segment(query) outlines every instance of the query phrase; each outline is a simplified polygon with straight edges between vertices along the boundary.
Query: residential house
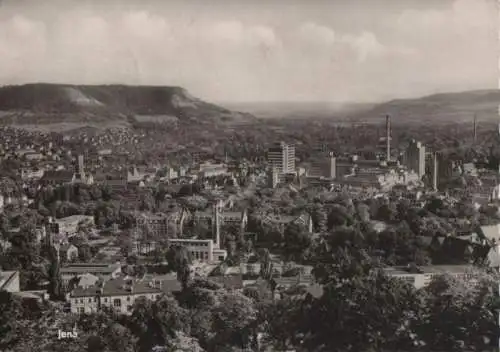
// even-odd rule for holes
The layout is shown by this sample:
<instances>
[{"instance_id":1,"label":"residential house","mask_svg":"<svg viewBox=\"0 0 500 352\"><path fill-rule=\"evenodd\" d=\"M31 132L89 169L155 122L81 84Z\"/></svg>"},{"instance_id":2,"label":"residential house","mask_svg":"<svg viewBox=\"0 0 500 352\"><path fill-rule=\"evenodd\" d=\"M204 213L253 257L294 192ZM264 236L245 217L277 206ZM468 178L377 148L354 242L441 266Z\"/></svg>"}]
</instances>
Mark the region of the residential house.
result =
<instances>
[{"instance_id":1,"label":"residential house","mask_svg":"<svg viewBox=\"0 0 500 352\"><path fill-rule=\"evenodd\" d=\"M304 226L307 232L313 233L313 222L312 217L308 214L302 214L297 216L289 215L270 214L266 214L261 217L262 223L273 225L278 225L282 233L284 233L286 227L295 224L300 226Z\"/></svg>"},{"instance_id":2,"label":"residential house","mask_svg":"<svg viewBox=\"0 0 500 352\"><path fill-rule=\"evenodd\" d=\"M167 279L159 279L153 278L141 280L125 278L118 278L96 284L89 286L78 286L71 292L68 298L71 305L71 313L87 314L99 311L103 307L107 307L120 314L130 314L135 301L142 299L151 300L156 300L165 293L174 292L178 292L182 289L179 281L174 277Z\"/></svg>"},{"instance_id":3,"label":"residential house","mask_svg":"<svg viewBox=\"0 0 500 352\"><path fill-rule=\"evenodd\" d=\"M50 170L46 171L41 179L41 184L48 185L57 186L66 184L73 183L75 179L75 176L73 172L68 170Z\"/></svg>"},{"instance_id":4,"label":"residential house","mask_svg":"<svg viewBox=\"0 0 500 352\"><path fill-rule=\"evenodd\" d=\"M45 174L45 170L41 169L33 168L35 169L28 169L24 168L22 169L21 170L21 176L22 180L26 181L27 180L37 180L43 178L44 174Z\"/></svg>"},{"instance_id":5,"label":"residential house","mask_svg":"<svg viewBox=\"0 0 500 352\"><path fill-rule=\"evenodd\" d=\"M61 259L64 258L64 261L71 262L78 259L78 248L72 244L64 244L59 246L59 256Z\"/></svg>"},{"instance_id":6,"label":"residential house","mask_svg":"<svg viewBox=\"0 0 500 352\"><path fill-rule=\"evenodd\" d=\"M23 158L28 161L39 161L43 159L44 157L45 156L41 153L34 151L30 152L28 152L23 155Z\"/></svg>"},{"instance_id":7,"label":"residential house","mask_svg":"<svg viewBox=\"0 0 500 352\"><path fill-rule=\"evenodd\" d=\"M121 265L119 264L86 263L73 263L64 267L60 269L63 283L67 285L71 279L80 277L86 274L90 274L98 277L104 281L108 280L112 278L116 278L121 272Z\"/></svg>"},{"instance_id":8,"label":"residential house","mask_svg":"<svg viewBox=\"0 0 500 352\"><path fill-rule=\"evenodd\" d=\"M49 219L49 225L53 233L58 234L65 234L69 236L73 235L77 233L80 227L90 227L94 226L94 216L78 215L71 216L59 219Z\"/></svg>"}]
</instances>

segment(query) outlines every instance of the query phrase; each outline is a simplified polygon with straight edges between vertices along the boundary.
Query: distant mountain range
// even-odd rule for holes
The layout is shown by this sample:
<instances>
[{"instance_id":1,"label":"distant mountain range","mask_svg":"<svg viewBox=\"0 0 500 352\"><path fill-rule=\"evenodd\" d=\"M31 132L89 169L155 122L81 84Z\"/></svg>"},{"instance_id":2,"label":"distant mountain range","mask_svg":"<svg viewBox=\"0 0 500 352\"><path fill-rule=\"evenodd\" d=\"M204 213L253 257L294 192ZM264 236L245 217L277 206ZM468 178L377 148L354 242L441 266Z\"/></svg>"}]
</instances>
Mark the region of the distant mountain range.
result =
<instances>
[{"instance_id":1,"label":"distant mountain range","mask_svg":"<svg viewBox=\"0 0 500 352\"><path fill-rule=\"evenodd\" d=\"M448 93L436 94L416 99L399 99L375 105L367 109L359 110L349 114L349 118L357 120L368 120L387 115L391 115L394 122L398 121L407 122L463 122L472 121L475 114L480 121L498 121L499 117L498 112L498 107L500 104L500 90L479 90L456 93Z\"/></svg>"},{"instance_id":2,"label":"distant mountain range","mask_svg":"<svg viewBox=\"0 0 500 352\"><path fill-rule=\"evenodd\" d=\"M351 103L347 104L316 102L295 102L224 104L225 107L206 102L190 95L188 91L181 87L165 86L88 85L50 84L41 83L0 87L0 125L10 125L27 128L60 129L62 125L66 129L89 127L112 127L121 126L128 127L148 124L203 125L247 124L256 122L256 118L327 119L345 121L378 121L388 114L392 116L394 122L414 123L431 122L459 122L472 121L475 114L480 121L497 121L500 101L500 90L485 90L437 94L415 99L399 99L381 103Z\"/></svg>"},{"instance_id":3,"label":"distant mountain range","mask_svg":"<svg viewBox=\"0 0 500 352\"><path fill-rule=\"evenodd\" d=\"M214 104L208 103L190 95L186 90L180 87L156 86L96 85L83 85L49 84L40 83L15 86L8 86L0 87L0 125L52 125L63 124L86 125L130 125L136 123L182 123L221 124L253 121L255 117L248 113L241 113L232 111Z\"/></svg>"},{"instance_id":4,"label":"distant mountain range","mask_svg":"<svg viewBox=\"0 0 500 352\"><path fill-rule=\"evenodd\" d=\"M368 122L382 118L386 115L391 115L394 122L459 122L472 121L475 115L481 121L498 121L498 107L500 103L500 90L479 90L456 93L445 93L432 95L414 99L398 99L381 103L327 103L323 102L311 103L286 102L233 104L228 106L252 113L261 118L279 118L286 117L300 119L309 119L313 118L339 120L363 121Z\"/></svg>"}]
</instances>

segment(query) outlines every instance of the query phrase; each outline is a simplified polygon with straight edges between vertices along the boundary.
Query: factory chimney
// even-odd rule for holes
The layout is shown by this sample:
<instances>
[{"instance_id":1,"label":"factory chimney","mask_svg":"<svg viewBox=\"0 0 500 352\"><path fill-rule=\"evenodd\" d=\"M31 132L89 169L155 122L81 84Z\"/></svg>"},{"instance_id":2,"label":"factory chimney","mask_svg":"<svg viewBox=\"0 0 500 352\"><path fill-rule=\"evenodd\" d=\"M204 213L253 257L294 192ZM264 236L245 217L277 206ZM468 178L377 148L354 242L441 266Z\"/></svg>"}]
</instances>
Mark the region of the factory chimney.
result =
<instances>
[{"instance_id":1,"label":"factory chimney","mask_svg":"<svg viewBox=\"0 0 500 352\"><path fill-rule=\"evenodd\" d=\"M386 115L386 160L389 161L391 160L391 125L390 116L388 115Z\"/></svg>"},{"instance_id":2,"label":"factory chimney","mask_svg":"<svg viewBox=\"0 0 500 352\"><path fill-rule=\"evenodd\" d=\"M474 116L473 133L473 142L475 145L477 138L477 118L475 114Z\"/></svg>"}]
</instances>

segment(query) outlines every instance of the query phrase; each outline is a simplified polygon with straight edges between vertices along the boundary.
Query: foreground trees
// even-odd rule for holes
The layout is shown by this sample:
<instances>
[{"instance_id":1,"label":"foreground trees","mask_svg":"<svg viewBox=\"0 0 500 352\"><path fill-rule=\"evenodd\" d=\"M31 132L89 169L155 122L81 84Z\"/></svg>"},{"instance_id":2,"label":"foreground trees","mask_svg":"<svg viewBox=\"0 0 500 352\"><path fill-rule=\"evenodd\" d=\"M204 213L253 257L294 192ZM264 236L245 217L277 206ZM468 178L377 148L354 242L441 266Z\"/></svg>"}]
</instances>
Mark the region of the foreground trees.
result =
<instances>
[{"instance_id":1,"label":"foreground trees","mask_svg":"<svg viewBox=\"0 0 500 352\"><path fill-rule=\"evenodd\" d=\"M180 350L185 351L250 351L265 350L282 351L292 349L300 351L410 351L459 350L478 351L491 350L497 342L498 334L496 315L498 277L483 271L472 272L466 278L436 277L427 288L417 290L408 283L386 276L379 266L366 252L357 248L353 240L352 245L331 251L326 243L316 249L315 257L321 260L313 270L318 282L322 284L322 293L314 295L300 290L291 290L284 294L282 299L272 299L272 287L263 281L258 288L245 289L245 295L204 280L197 279L186 281L183 290L178 296L166 295L154 302L145 300L136 301L131 316L120 317L106 311L82 317L59 316L50 308L26 309L16 297L8 293L0 293L0 349L7 351L22 351L32 349L43 351L104 351L139 352ZM57 329L70 329L76 324L79 335L78 341L56 341ZM268 254L263 251L261 261L266 264ZM185 256L179 254L177 264L183 264Z\"/></svg>"}]
</instances>

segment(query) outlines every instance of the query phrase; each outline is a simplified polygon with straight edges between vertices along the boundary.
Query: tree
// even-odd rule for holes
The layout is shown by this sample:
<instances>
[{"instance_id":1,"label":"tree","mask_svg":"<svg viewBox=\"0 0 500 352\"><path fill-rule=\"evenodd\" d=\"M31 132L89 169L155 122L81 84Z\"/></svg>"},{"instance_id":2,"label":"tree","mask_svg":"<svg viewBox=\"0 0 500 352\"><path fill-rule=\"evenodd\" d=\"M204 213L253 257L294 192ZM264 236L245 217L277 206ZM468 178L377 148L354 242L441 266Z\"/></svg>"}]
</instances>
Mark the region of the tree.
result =
<instances>
[{"instance_id":1,"label":"tree","mask_svg":"<svg viewBox=\"0 0 500 352\"><path fill-rule=\"evenodd\" d=\"M308 348L315 350L319 348L326 350L352 351L383 350L403 350L414 346L414 333L408 325L412 321L414 314L419 308L419 301L417 293L413 287L408 284L388 277L378 270L374 270L366 275L344 277L343 279L333 279L325 285L323 295L312 304L312 308L307 313L308 326L304 332L307 336L305 344ZM350 271L351 264L347 263L346 271Z\"/></svg>"},{"instance_id":2,"label":"tree","mask_svg":"<svg viewBox=\"0 0 500 352\"><path fill-rule=\"evenodd\" d=\"M305 231L302 227L292 224L286 228L284 236L285 237L284 250L288 260L290 260L302 262L304 259L304 254L311 244L311 239L310 234Z\"/></svg>"},{"instance_id":3,"label":"tree","mask_svg":"<svg viewBox=\"0 0 500 352\"><path fill-rule=\"evenodd\" d=\"M176 272L178 280L180 281L184 288L186 288L190 277L190 265L192 264L192 260L190 252L188 251L186 247L178 245L173 245L167 250L166 257L168 264L169 270Z\"/></svg>"},{"instance_id":4,"label":"tree","mask_svg":"<svg viewBox=\"0 0 500 352\"><path fill-rule=\"evenodd\" d=\"M221 347L230 345L242 348L249 347L253 338L257 313L251 299L241 294L235 293L223 294L213 312L214 316L214 329L216 334L214 338L214 346L216 346L216 350Z\"/></svg>"},{"instance_id":5,"label":"tree","mask_svg":"<svg viewBox=\"0 0 500 352\"><path fill-rule=\"evenodd\" d=\"M59 255L57 250L53 245L49 249L49 269L48 267L49 285L48 292L53 300L59 300L64 299L64 294L62 286L62 281L60 272L60 268Z\"/></svg>"},{"instance_id":6,"label":"tree","mask_svg":"<svg viewBox=\"0 0 500 352\"><path fill-rule=\"evenodd\" d=\"M465 350L488 350L493 349L498 340L497 312L498 304L498 294L497 290L498 280L498 275L489 274L481 270L469 271L468 277L459 278L446 275L436 277L424 291L425 295L425 309L424 318L416 328L431 349L448 350L456 349Z\"/></svg>"},{"instance_id":7,"label":"tree","mask_svg":"<svg viewBox=\"0 0 500 352\"><path fill-rule=\"evenodd\" d=\"M261 326L264 333L264 339L261 344L267 345L272 350L282 351L292 349L300 345L300 337L301 323L304 322L303 309L307 303L301 298L284 297L284 298L265 305L261 306L258 317L258 324Z\"/></svg>"},{"instance_id":8,"label":"tree","mask_svg":"<svg viewBox=\"0 0 500 352\"><path fill-rule=\"evenodd\" d=\"M204 349L201 348L199 343L197 339L190 336L182 332L176 332L174 338L168 341L167 347L167 351L186 352L204 352Z\"/></svg>"},{"instance_id":9,"label":"tree","mask_svg":"<svg viewBox=\"0 0 500 352\"><path fill-rule=\"evenodd\" d=\"M0 350L5 350L9 347L13 346L22 336L20 321L23 317L22 306L20 301L10 293L5 291L0 291Z\"/></svg>"},{"instance_id":10,"label":"tree","mask_svg":"<svg viewBox=\"0 0 500 352\"><path fill-rule=\"evenodd\" d=\"M327 220L328 228L331 229L335 227L345 226L349 226L353 224L353 220L351 215L346 207L339 205L334 205L330 210Z\"/></svg>"}]
</instances>

